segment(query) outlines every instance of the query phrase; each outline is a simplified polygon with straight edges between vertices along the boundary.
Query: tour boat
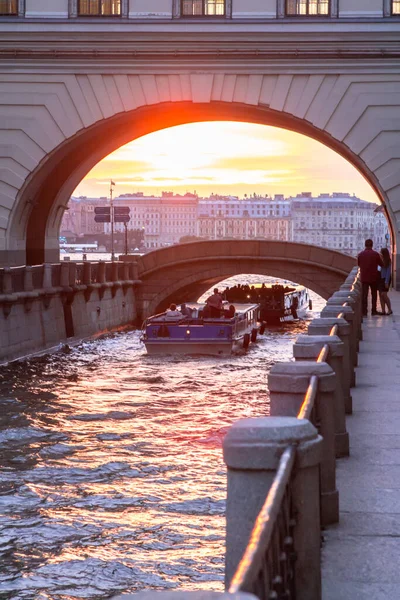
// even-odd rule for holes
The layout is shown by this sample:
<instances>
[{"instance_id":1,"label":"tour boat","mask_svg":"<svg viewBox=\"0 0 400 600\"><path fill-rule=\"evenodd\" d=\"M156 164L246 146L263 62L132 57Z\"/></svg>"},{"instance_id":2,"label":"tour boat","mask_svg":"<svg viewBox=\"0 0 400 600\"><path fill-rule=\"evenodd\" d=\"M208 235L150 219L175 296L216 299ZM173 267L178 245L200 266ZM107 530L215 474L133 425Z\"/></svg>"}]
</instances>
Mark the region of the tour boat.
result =
<instances>
[{"instance_id":1,"label":"tour boat","mask_svg":"<svg viewBox=\"0 0 400 600\"><path fill-rule=\"evenodd\" d=\"M194 316L169 318L166 312L149 317L143 324L141 340L145 345L148 354L190 354L229 355L241 349L247 349L251 342L255 342L259 328L259 304L236 304L232 303L235 307L235 315L230 318L223 317L217 318L202 318L202 310L205 305L195 305ZM263 325L259 330L262 334Z\"/></svg>"},{"instance_id":2,"label":"tour boat","mask_svg":"<svg viewBox=\"0 0 400 600\"><path fill-rule=\"evenodd\" d=\"M268 293L263 296L260 300L260 316L266 323L270 323L282 320L292 319L296 319L308 310L312 310L312 302L310 298L308 289L302 286L291 286L273 285L268 288Z\"/></svg>"},{"instance_id":3,"label":"tour boat","mask_svg":"<svg viewBox=\"0 0 400 600\"><path fill-rule=\"evenodd\" d=\"M226 297L227 301L239 301L245 296L248 301L257 301L260 305L260 320L268 324L291 319L296 319L308 310L312 310L312 302L307 288L300 286L289 284L284 285L280 284L253 284L255 285L238 288L234 287L227 290Z\"/></svg>"}]
</instances>

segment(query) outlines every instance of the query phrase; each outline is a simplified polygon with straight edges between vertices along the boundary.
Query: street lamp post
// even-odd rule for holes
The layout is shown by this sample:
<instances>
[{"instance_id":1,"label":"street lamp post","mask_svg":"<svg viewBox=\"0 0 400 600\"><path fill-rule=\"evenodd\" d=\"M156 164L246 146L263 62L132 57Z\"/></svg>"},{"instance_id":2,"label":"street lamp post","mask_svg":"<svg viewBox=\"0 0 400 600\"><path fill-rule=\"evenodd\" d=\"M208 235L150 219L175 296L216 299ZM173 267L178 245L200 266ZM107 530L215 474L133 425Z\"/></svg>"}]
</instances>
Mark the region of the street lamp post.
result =
<instances>
[{"instance_id":1,"label":"street lamp post","mask_svg":"<svg viewBox=\"0 0 400 600\"><path fill-rule=\"evenodd\" d=\"M115 259L114 250L114 217L113 196L113 186L115 186L115 184L111 179L110 186L110 205L111 227L111 259L112 263Z\"/></svg>"},{"instance_id":2,"label":"street lamp post","mask_svg":"<svg viewBox=\"0 0 400 600\"><path fill-rule=\"evenodd\" d=\"M125 255L128 255L128 223L126 222L124 223L125 233Z\"/></svg>"}]
</instances>

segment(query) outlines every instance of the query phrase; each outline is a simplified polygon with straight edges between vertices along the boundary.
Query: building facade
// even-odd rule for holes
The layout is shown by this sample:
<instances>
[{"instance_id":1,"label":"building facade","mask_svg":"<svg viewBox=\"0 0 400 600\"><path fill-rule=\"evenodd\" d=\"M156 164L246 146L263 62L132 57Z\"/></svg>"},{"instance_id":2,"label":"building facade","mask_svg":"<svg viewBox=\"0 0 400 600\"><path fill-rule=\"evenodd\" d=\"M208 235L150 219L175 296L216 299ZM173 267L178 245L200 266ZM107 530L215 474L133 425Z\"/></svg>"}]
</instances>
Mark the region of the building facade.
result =
<instances>
[{"instance_id":1,"label":"building facade","mask_svg":"<svg viewBox=\"0 0 400 600\"><path fill-rule=\"evenodd\" d=\"M400 229L400 59L400 0L0 0L0 137L3 143L0 158L0 260L3 265L38 264L59 259L59 229L65 207L76 186L102 158L139 136L174 125L207 120L236 120L283 127L313 137L340 153L363 173L383 203L390 222L395 263ZM224 222L214 227L215 235L227 235L236 228L240 235L255 234L261 220L246 221L248 231L233 218L224 232Z\"/></svg>"},{"instance_id":2,"label":"building facade","mask_svg":"<svg viewBox=\"0 0 400 600\"><path fill-rule=\"evenodd\" d=\"M52 19L106 18L123 20L208 19L274 19L297 18L330 18L334 19L395 17L400 14L400 0L347 0L343 2L336 0L0 0L0 14L5 17L14 17L32 19Z\"/></svg>"},{"instance_id":3,"label":"building facade","mask_svg":"<svg viewBox=\"0 0 400 600\"><path fill-rule=\"evenodd\" d=\"M307 243L335 250L355 256L363 249L365 240L369 238L373 240L375 248L380 248L387 245L387 240L385 236L389 233L388 225L384 212L378 209L378 205L364 201L347 193L322 194L313 198L311 193L306 192L290 199L291 211L292 241Z\"/></svg>"},{"instance_id":4,"label":"building facade","mask_svg":"<svg viewBox=\"0 0 400 600\"><path fill-rule=\"evenodd\" d=\"M293 198L286 198L282 195L275 195L274 198L255 196L242 198L216 195L206 198L199 198L194 194L178 195L165 191L161 196L147 196L142 193L121 195L114 200L114 206L126 206L130 208L129 230L142 229L144 233L144 246L150 250L178 243L184 238L198 238L214 240L231 239L249 240L254 239L264 239L309 243L355 256L363 248L365 239L372 238L376 248L388 245L388 222L381 207L345 193L322 194L316 198L309 192L302 193ZM78 237L88 234L101 233L110 233L110 225L94 223L94 206L107 206L107 199L80 198L72 199L69 211L65 213L61 229L63 236L72 233ZM116 222L115 231L124 232L124 225Z\"/></svg>"},{"instance_id":5,"label":"building facade","mask_svg":"<svg viewBox=\"0 0 400 600\"><path fill-rule=\"evenodd\" d=\"M236 197L227 197L215 195L199 201L199 211L197 223L197 237L215 240L231 238L240 239L253 239L257 238L287 241L291 239L290 215L290 202L285 200L282 196L276 196L274 200L254 195L241 200Z\"/></svg>"}]
</instances>

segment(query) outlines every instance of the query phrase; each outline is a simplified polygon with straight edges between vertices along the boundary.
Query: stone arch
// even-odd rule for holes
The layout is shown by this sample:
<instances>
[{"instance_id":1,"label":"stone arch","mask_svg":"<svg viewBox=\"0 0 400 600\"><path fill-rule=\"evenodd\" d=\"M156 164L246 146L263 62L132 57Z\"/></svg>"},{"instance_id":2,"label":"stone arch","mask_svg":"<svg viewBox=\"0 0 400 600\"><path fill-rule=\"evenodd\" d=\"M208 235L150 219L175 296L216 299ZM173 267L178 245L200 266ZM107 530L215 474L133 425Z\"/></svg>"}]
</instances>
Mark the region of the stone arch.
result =
<instances>
[{"instance_id":1,"label":"stone arch","mask_svg":"<svg viewBox=\"0 0 400 600\"><path fill-rule=\"evenodd\" d=\"M4 131L4 151L0 159L0 171L3 181L0 191L0 241L3 262L11 264L24 262L35 263L58 259L58 228L69 197L79 182L97 162L120 146L147 133L178 124L209 120L244 121L281 127L307 135L330 147L352 163L372 185L384 205L395 241L398 234L397 217L400 211L400 78L393 74L333 72L323 67L308 73L282 73L274 69L266 74L227 73L221 72L166 74L86 74L80 70L78 74L50 75L0 75L0 126Z\"/></svg>"},{"instance_id":2,"label":"stone arch","mask_svg":"<svg viewBox=\"0 0 400 600\"><path fill-rule=\"evenodd\" d=\"M211 286L230 276L246 273L251 273L292 280L314 291L326 299L339 287L356 263L355 259L341 253L305 244L257 240L251 241L211 241L182 244L148 253L139 260L139 276L142 281L140 296L141 316L146 317L166 308L173 301L194 301Z\"/></svg>"}]
</instances>

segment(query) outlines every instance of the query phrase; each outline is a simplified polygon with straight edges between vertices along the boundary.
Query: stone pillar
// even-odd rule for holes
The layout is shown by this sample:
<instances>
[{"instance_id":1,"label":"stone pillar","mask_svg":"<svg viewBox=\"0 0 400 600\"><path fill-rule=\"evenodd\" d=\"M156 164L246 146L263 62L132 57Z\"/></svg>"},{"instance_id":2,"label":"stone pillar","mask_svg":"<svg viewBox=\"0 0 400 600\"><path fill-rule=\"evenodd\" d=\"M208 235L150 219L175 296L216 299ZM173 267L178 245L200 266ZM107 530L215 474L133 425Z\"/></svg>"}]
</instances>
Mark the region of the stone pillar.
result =
<instances>
[{"instance_id":1,"label":"stone pillar","mask_svg":"<svg viewBox=\"0 0 400 600\"><path fill-rule=\"evenodd\" d=\"M7 295L13 293L13 288L12 273L10 267L4 267L3 276L3 280L2 293Z\"/></svg>"},{"instance_id":2,"label":"stone pillar","mask_svg":"<svg viewBox=\"0 0 400 600\"><path fill-rule=\"evenodd\" d=\"M113 282L117 282L118 280L118 276L119 266L118 262L114 262L112 263L111 274L111 281Z\"/></svg>"},{"instance_id":3,"label":"stone pillar","mask_svg":"<svg viewBox=\"0 0 400 600\"><path fill-rule=\"evenodd\" d=\"M336 374L336 385L334 394L335 428L335 453L337 458L349 455L349 437L346 430L345 411L343 388L343 371L344 345L338 336L328 335L300 335L295 342L293 349L293 353L296 360L316 361L321 351L327 344L329 348L329 353L326 361Z\"/></svg>"},{"instance_id":4,"label":"stone pillar","mask_svg":"<svg viewBox=\"0 0 400 600\"><path fill-rule=\"evenodd\" d=\"M99 261L98 266L98 272L97 279L97 283L105 283L106 279L106 263L102 261Z\"/></svg>"},{"instance_id":5,"label":"stone pillar","mask_svg":"<svg viewBox=\"0 0 400 600\"><path fill-rule=\"evenodd\" d=\"M126 261L123 265L123 279L124 281L128 281L129 279L129 274L130 270L129 267L129 263L127 262Z\"/></svg>"},{"instance_id":6,"label":"stone pillar","mask_svg":"<svg viewBox=\"0 0 400 600\"><path fill-rule=\"evenodd\" d=\"M31 266L27 266L25 267L24 276L24 292L29 292L33 291L34 288L33 283L33 277L32 268Z\"/></svg>"},{"instance_id":7,"label":"stone pillar","mask_svg":"<svg viewBox=\"0 0 400 600\"><path fill-rule=\"evenodd\" d=\"M335 433L334 395L336 384L336 376L331 367L326 363L320 363L303 361L299 362L276 363L269 372L268 383L270 394L270 416L297 416L303 403L312 376L318 376L318 387L315 410L320 422L320 432L323 438L323 452L321 468L321 522L323 526L338 522L339 518L339 510L338 493L336 489Z\"/></svg>"},{"instance_id":8,"label":"stone pillar","mask_svg":"<svg viewBox=\"0 0 400 600\"><path fill-rule=\"evenodd\" d=\"M327 301L327 305L334 305L335 303L342 304L345 302L349 304L353 310L355 314L355 321L357 328L357 351L359 348L359 341L362 336L362 319L363 321L362 309L361 294L355 291L338 291L333 294Z\"/></svg>"},{"instance_id":9,"label":"stone pillar","mask_svg":"<svg viewBox=\"0 0 400 600\"><path fill-rule=\"evenodd\" d=\"M354 367L356 367L358 363L357 348L357 328L354 321L355 318L353 309L349 306L344 306L342 307L334 305L327 305L320 313L322 318L337 318L343 312L344 317L350 326L350 335L349 339L350 345L350 355L352 368L351 373L352 378L351 383L351 387L355 387L356 383L355 372Z\"/></svg>"},{"instance_id":10,"label":"stone pillar","mask_svg":"<svg viewBox=\"0 0 400 600\"><path fill-rule=\"evenodd\" d=\"M90 285L91 283L91 263L89 262L84 262L83 267L83 282L81 282L85 285Z\"/></svg>"},{"instance_id":11,"label":"stone pillar","mask_svg":"<svg viewBox=\"0 0 400 600\"><path fill-rule=\"evenodd\" d=\"M138 269L138 265L137 261L133 261L135 262L130 263L130 269L131 273L130 278L133 280L137 281L139 278Z\"/></svg>"},{"instance_id":12,"label":"stone pillar","mask_svg":"<svg viewBox=\"0 0 400 600\"><path fill-rule=\"evenodd\" d=\"M52 287L52 264L46 262L43 266L43 289L51 289Z\"/></svg>"},{"instance_id":13,"label":"stone pillar","mask_svg":"<svg viewBox=\"0 0 400 600\"><path fill-rule=\"evenodd\" d=\"M333 326L337 324L338 330L338 336L344 344L343 369L343 376L342 381L345 410L346 414L352 414L352 399L350 391L353 377L354 369L350 359L350 343L349 339L350 333L350 324L343 318L320 318L312 320L308 327L308 331L309 335L329 335Z\"/></svg>"},{"instance_id":14,"label":"stone pillar","mask_svg":"<svg viewBox=\"0 0 400 600\"><path fill-rule=\"evenodd\" d=\"M77 267L76 263L70 263L69 266L70 267L69 272L69 284L71 287L75 287L76 286L77 276Z\"/></svg>"},{"instance_id":15,"label":"stone pillar","mask_svg":"<svg viewBox=\"0 0 400 600\"><path fill-rule=\"evenodd\" d=\"M60 286L63 287L69 287L70 285L70 263L68 262L62 262L61 265L60 282Z\"/></svg>"},{"instance_id":16,"label":"stone pillar","mask_svg":"<svg viewBox=\"0 0 400 600\"><path fill-rule=\"evenodd\" d=\"M244 419L237 422L230 428L223 442L224 457L228 470L226 520L226 569L225 578L227 590L247 546L252 529L273 483L281 456L289 445L296 445L296 468L293 473L292 501L296 522L293 535L294 541L294 549L297 555L295 566L296 599L320 598L321 583L320 578L320 521L319 484L319 465L321 460L322 440L310 422L295 418L267 417L254 419Z\"/></svg>"}]
</instances>

